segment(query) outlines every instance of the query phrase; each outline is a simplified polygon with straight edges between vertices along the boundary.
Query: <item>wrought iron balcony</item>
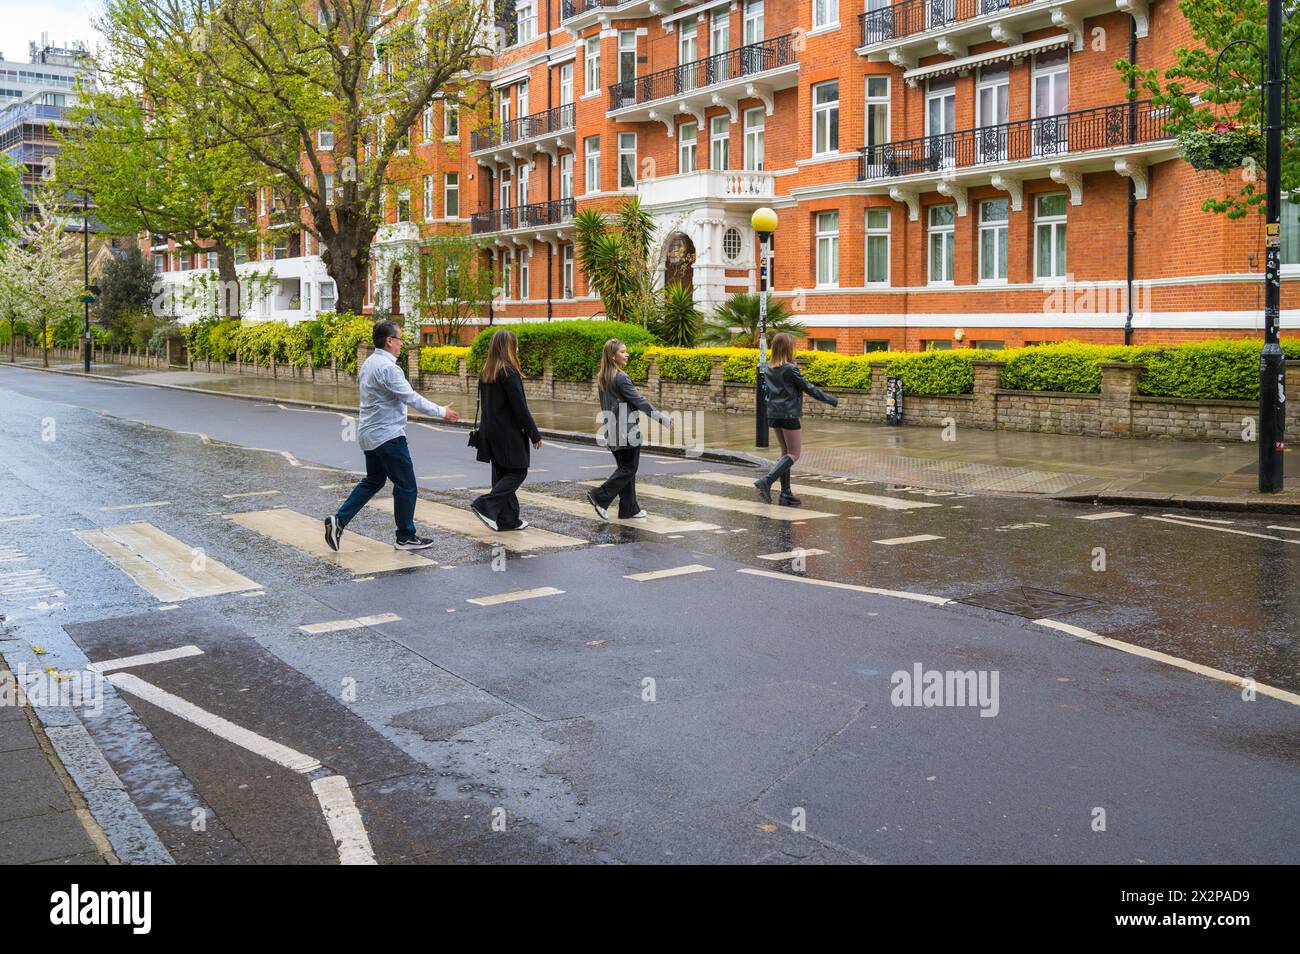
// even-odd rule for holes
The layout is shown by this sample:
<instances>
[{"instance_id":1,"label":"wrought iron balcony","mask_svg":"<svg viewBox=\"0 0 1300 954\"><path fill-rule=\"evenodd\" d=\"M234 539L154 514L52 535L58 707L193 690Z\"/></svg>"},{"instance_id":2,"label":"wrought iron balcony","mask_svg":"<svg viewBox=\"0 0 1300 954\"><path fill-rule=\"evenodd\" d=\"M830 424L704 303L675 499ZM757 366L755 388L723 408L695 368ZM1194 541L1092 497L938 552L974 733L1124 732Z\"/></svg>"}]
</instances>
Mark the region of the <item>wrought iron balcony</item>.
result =
<instances>
[{"instance_id":1,"label":"wrought iron balcony","mask_svg":"<svg viewBox=\"0 0 1300 954\"><path fill-rule=\"evenodd\" d=\"M1041 2L1041 0L903 0L892 5L866 11L859 15L862 46L894 40L1015 7Z\"/></svg>"},{"instance_id":2,"label":"wrought iron balcony","mask_svg":"<svg viewBox=\"0 0 1300 954\"><path fill-rule=\"evenodd\" d=\"M483 129L474 131L471 137L471 152L488 150L527 140L575 129L575 107L572 102Z\"/></svg>"},{"instance_id":3,"label":"wrought iron balcony","mask_svg":"<svg viewBox=\"0 0 1300 954\"><path fill-rule=\"evenodd\" d=\"M731 80L740 79L794 64L796 60L796 47L794 34L786 35L754 43L698 60L645 75L627 79L609 86L609 110L616 110L703 90Z\"/></svg>"},{"instance_id":4,"label":"wrought iron balcony","mask_svg":"<svg viewBox=\"0 0 1300 954\"><path fill-rule=\"evenodd\" d=\"M1155 108L1146 100L1078 111L863 147L859 149L858 181L941 173L946 171L982 165L1040 159L1155 142L1172 138L1168 108Z\"/></svg>"},{"instance_id":5,"label":"wrought iron balcony","mask_svg":"<svg viewBox=\"0 0 1300 954\"><path fill-rule=\"evenodd\" d=\"M561 22L568 20L585 13L602 8L609 8L618 6L625 0L563 0Z\"/></svg>"},{"instance_id":6,"label":"wrought iron balcony","mask_svg":"<svg viewBox=\"0 0 1300 954\"><path fill-rule=\"evenodd\" d=\"M575 211L575 200L571 198L562 199L519 206L502 208L473 214L471 218L471 234L479 234L562 225L572 219Z\"/></svg>"}]
</instances>

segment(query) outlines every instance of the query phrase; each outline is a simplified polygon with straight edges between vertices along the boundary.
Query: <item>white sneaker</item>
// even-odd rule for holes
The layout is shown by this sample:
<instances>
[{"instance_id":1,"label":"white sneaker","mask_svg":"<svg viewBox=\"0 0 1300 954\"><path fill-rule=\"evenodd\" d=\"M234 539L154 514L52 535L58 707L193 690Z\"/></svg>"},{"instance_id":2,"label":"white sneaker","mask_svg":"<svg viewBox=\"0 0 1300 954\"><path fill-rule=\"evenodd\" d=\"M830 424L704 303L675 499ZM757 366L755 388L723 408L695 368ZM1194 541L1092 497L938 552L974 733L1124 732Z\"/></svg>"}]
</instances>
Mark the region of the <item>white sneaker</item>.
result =
<instances>
[{"instance_id":1,"label":"white sneaker","mask_svg":"<svg viewBox=\"0 0 1300 954\"><path fill-rule=\"evenodd\" d=\"M643 509L637 513L633 515L628 519L645 519L648 517L648 513Z\"/></svg>"},{"instance_id":2,"label":"white sneaker","mask_svg":"<svg viewBox=\"0 0 1300 954\"><path fill-rule=\"evenodd\" d=\"M608 520L608 513L606 508L599 505L594 496L594 492L588 491L586 496L596 512L602 520Z\"/></svg>"},{"instance_id":3,"label":"white sneaker","mask_svg":"<svg viewBox=\"0 0 1300 954\"><path fill-rule=\"evenodd\" d=\"M493 531L498 531L498 526L496 521L489 518L472 505L471 504L470 509L487 527Z\"/></svg>"}]
</instances>

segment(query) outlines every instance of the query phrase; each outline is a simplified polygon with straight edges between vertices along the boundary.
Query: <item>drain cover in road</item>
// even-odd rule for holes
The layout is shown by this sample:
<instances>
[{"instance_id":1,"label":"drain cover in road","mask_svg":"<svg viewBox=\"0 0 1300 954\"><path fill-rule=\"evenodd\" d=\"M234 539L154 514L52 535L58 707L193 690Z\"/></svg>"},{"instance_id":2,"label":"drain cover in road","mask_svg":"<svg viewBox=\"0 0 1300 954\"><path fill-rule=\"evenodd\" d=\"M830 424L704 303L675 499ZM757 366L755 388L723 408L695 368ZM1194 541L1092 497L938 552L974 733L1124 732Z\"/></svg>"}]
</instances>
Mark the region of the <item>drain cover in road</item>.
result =
<instances>
[{"instance_id":1,"label":"drain cover in road","mask_svg":"<svg viewBox=\"0 0 1300 954\"><path fill-rule=\"evenodd\" d=\"M1057 616L1100 605L1100 601L1079 596L1030 587L1016 586L973 595L956 601L958 602L1033 619Z\"/></svg>"}]
</instances>

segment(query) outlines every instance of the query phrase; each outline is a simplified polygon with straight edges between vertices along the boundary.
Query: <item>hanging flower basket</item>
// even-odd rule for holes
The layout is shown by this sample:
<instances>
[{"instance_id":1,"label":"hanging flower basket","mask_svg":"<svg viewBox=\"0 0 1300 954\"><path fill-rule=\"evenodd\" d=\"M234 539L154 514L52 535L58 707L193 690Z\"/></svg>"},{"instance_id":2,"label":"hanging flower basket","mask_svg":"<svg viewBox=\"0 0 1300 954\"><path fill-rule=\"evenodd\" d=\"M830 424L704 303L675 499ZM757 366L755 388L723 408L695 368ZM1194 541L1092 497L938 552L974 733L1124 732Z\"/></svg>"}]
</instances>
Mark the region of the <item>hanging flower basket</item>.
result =
<instances>
[{"instance_id":1,"label":"hanging flower basket","mask_svg":"<svg viewBox=\"0 0 1300 954\"><path fill-rule=\"evenodd\" d=\"M1262 168L1265 154L1264 139L1257 128L1239 125L1231 121L1223 121L1210 128L1193 130L1182 133L1179 137L1186 161L1198 170L1212 169L1223 172L1246 165L1249 158Z\"/></svg>"}]
</instances>

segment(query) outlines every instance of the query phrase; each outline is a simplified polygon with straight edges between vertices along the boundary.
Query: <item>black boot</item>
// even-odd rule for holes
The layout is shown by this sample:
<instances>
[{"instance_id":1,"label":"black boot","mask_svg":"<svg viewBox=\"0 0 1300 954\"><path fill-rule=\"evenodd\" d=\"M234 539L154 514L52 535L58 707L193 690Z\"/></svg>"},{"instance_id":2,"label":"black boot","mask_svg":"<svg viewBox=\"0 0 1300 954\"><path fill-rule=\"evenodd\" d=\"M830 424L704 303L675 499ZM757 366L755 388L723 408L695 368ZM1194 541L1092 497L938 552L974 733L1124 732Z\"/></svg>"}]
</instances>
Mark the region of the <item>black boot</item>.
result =
<instances>
[{"instance_id":1,"label":"black boot","mask_svg":"<svg viewBox=\"0 0 1300 954\"><path fill-rule=\"evenodd\" d=\"M777 461L769 472L765 476L753 482L761 499L769 505L772 501L770 492L772 484L779 479L783 479L793 465L793 461L790 457L783 455Z\"/></svg>"},{"instance_id":2,"label":"black boot","mask_svg":"<svg viewBox=\"0 0 1300 954\"><path fill-rule=\"evenodd\" d=\"M791 491L791 483L790 472L793 463L780 476L781 491L778 499L780 505L787 506L797 507L801 505L801 500L793 495Z\"/></svg>"}]
</instances>

